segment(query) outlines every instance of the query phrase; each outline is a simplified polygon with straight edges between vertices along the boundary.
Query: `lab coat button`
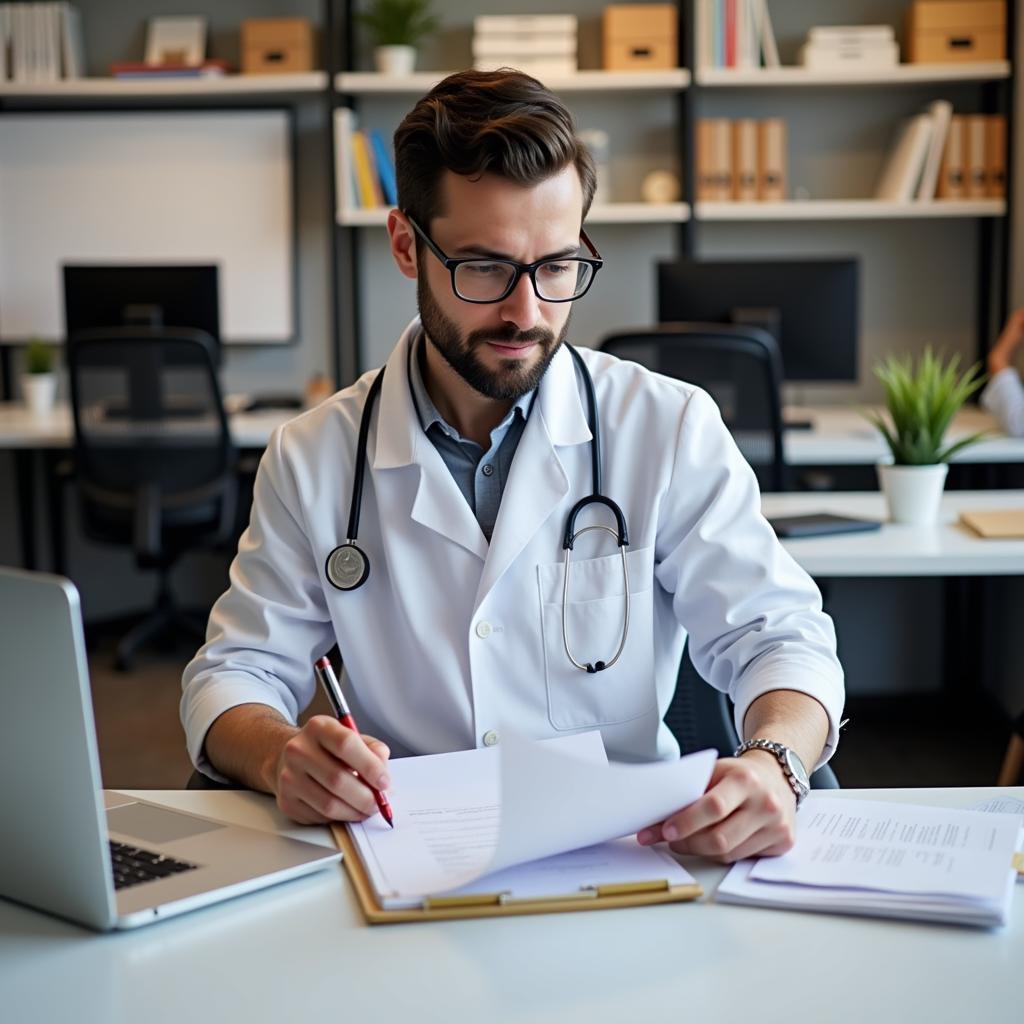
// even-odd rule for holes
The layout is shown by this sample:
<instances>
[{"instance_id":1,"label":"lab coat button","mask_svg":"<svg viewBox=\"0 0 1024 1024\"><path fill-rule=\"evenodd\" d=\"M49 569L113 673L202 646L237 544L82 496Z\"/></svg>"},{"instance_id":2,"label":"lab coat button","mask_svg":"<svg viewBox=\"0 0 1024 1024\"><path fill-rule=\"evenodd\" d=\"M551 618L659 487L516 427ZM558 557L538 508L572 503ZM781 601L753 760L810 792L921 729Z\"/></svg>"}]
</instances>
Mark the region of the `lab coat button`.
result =
<instances>
[{"instance_id":1,"label":"lab coat button","mask_svg":"<svg viewBox=\"0 0 1024 1024\"><path fill-rule=\"evenodd\" d=\"M494 468L492 464L485 464L482 468L482 472L485 476L489 477L494 473Z\"/></svg>"},{"instance_id":2,"label":"lab coat button","mask_svg":"<svg viewBox=\"0 0 1024 1024\"><path fill-rule=\"evenodd\" d=\"M499 734L493 730L488 730L482 737L483 742L486 747L490 747L499 743Z\"/></svg>"},{"instance_id":3,"label":"lab coat button","mask_svg":"<svg viewBox=\"0 0 1024 1024\"><path fill-rule=\"evenodd\" d=\"M492 635L492 626L488 621L483 620L478 622L475 628L475 631L478 637L482 639L486 639Z\"/></svg>"}]
</instances>

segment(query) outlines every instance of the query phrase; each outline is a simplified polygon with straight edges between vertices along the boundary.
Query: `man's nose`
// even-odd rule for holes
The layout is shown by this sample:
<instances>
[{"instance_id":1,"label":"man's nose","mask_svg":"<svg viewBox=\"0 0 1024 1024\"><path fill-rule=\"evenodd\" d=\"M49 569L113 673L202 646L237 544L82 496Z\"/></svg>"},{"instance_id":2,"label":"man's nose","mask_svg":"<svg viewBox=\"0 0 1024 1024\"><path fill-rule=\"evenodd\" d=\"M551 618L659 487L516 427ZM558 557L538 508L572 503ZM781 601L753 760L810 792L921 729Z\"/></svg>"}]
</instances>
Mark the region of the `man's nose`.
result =
<instances>
[{"instance_id":1,"label":"man's nose","mask_svg":"<svg viewBox=\"0 0 1024 1024\"><path fill-rule=\"evenodd\" d=\"M501 303L500 314L503 320L513 323L522 331L529 330L536 326L540 319L540 302L535 293L532 282L527 274L523 274L513 290Z\"/></svg>"}]
</instances>

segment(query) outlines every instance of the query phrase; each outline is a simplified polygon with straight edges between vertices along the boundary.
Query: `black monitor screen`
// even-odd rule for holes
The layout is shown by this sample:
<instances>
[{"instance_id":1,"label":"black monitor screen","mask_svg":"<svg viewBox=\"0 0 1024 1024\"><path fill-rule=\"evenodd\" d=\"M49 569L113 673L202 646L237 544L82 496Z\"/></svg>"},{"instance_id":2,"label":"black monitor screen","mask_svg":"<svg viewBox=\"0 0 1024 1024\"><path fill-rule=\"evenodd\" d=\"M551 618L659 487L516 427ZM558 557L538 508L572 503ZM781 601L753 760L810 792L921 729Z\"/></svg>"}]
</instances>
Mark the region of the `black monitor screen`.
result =
<instances>
[{"instance_id":1,"label":"black monitor screen","mask_svg":"<svg viewBox=\"0 0 1024 1024\"><path fill-rule=\"evenodd\" d=\"M795 381L856 381L857 373L859 263L855 258L790 261L701 261L658 264L658 318L662 322L750 323L764 328L775 336L781 351L785 379Z\"/></svg>"},{"instance_id":2,"label":"black monitor screen","mask_svg":"<svg viewBox=\"0 0 1024 1024\"><path fill-rule=\"evenodd\" d=\"M67 265L63 265L66 338L82 330L135 325L157 326L198 329L207 332L217 343L220 339L217 266L213 265L129 265Z\"/></svg>"}]
</instances>

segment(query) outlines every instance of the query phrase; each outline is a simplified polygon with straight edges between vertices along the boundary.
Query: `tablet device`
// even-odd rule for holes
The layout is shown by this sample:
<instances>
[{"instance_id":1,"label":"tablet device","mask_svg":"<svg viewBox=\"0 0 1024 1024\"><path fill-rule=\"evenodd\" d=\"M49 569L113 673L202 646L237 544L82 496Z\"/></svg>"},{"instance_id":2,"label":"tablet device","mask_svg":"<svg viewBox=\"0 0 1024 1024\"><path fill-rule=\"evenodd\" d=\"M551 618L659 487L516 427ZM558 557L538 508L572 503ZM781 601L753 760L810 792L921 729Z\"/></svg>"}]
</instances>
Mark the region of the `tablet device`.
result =
<instances>
[{"instance_id":1,"label":"tablet device","mask_svg":"<svg viewBox=\"0 0 1024 1024\"><path fill-rule=\"evenodd\" d=\"M768 520L779 537L784 538L810 537L851 532L861 532L878 530L882 524L877 521L860 519L828 513L815 513L795 516L773 517Z\"/></svg>"}]
</instances>

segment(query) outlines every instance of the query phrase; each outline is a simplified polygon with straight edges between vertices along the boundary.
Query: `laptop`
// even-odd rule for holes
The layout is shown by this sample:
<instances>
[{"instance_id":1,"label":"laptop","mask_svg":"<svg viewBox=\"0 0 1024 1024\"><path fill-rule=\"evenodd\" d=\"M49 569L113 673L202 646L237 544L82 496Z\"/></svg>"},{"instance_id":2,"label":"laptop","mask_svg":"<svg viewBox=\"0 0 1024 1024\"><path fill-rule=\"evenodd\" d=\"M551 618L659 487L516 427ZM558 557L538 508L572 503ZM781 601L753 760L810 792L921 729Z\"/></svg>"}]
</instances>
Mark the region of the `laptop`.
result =
<instances>
[{"instance_id":1,"label":"laptop","mask_svg":"<svg viewBox=\"0 0 1024 1024\"><path fill-rule=\"evenodd\" d=\"M0 896L103 931L134 928L320 870L341 860L337 850L166 808L113 792L102 791L78 592L71 582L61 577L0 568L0 780L0 814L4 837L0 845Z\"/></svg>"}]
</instances>

